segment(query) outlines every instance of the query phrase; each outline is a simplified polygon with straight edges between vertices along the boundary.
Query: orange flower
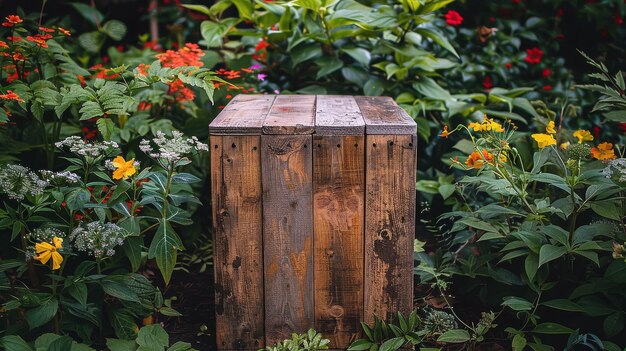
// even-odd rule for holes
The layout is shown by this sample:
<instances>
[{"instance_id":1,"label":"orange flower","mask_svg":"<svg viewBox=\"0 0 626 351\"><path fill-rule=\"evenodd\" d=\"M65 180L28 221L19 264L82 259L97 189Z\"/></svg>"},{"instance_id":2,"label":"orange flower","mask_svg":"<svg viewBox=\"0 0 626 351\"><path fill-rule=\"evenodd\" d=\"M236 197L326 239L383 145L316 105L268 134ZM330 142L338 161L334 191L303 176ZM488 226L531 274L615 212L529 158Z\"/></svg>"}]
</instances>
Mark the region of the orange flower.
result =
<instances>
[{"instance_id":1,"label":"orange flower","mask_svg":"<svg viewBox=\"0 0 626 351\"><path fill-rule=\"evenodd\" d=\"M138 65L137 69L139 74L145 76L149 75L148 74L148 70L150 67L150 65L141 63L141 64Z\"/></svg>"},{"instance_id":2,"label":"orange flower","mask_svg":"<svg viewBox=\"0 0 626 351\"><path fill-rule=\"evenodd\" d=\"M450 132L448 130L448 126L446 125L445 124L443 130L439 135L440 137L447 138L450 134Z\"/></svg>"},{"instance_id":3,"label":"orange flower","mask_svg":"<svg viewBox=\"0 0 626 351\"><path fill-rule=\"evenodd\" d=\"M593 147L591 150L591 156L599 160L611 160L616 158L613 147L613 144L606 142L599 144L597 148Z\"/></svg>"},{"instance_id":4,"label":"orange flower","mask_svg":"<svg viewBox=\"0 0 626 351\"><path fill-rule=\"evenodd\" d=\"M47 33L54 33L55 31L54 29L45 27L39 27L39 30L44 32Z\"/></svg>"},{"instance_id":5,"label":"orange flower","mask_svg":"<svg viewBox=\"0 0 626 351\"><path fill-rule=\"evenodd\" d=\"M183 48L176 51L168 50L164 53L157 55L156 56L164 67L174 68L184 66L193 66L200 67L204 65L199 59L206 54L202 51L197 44L187 43Z\"/></svg>"},{"instance_id":6,"label":"orange flower","mask_svg":"<svg viewBox=\"0 0 626 351\"><path fill-rule=\"evenodd\" d=\"M8 48L8 44L5 42L1 40L0 41L0 49L4 48Z\"/></svg>"},{"instance_id":7,"label":"orange flower","mask_svg":"<svg viewBox=\"0 0 626 351\"><path fill-rule=\"evenodd\" d=\"M23 21L19 16L15 15L10 15L6 17L5 16L6 22L2 22L2 26L7 27L12 27L18 24L23 22Z\"/></svg>"},{"instance_id":8,"label":"orange flower","mask_svg":"<svg viewBox=\"0 0 626 351\"><path fill-rule=\"evenodd\" d=\"M70 31L61 27L58 27L57 30L63 34L67 36L71 36L71 35Z\"/></svg>"},{"instance_id":9,"label":"orange flower","mask_svg":"<svg viewBox=\"0 0 626 351\"><path fill-rule=\"evenodd\" d=\"M37 34L33 36L27 36L26 39L27 40L34 43L38 46L39 46L43 48L48 48L46 41L53 37L49 34L41 35L42 34Z\"/></svg>"},{"instance_id":10,"label":"orange flower","mask_svg":"<svg viewBox=\"0 0 626 351\"><path fill-rule=\"evenodd\" d=\"M19 102L24 102L24 100L17 95L17 94L10 90L7 90L7 93L5 94L0 95L0 99L7 100L13 100Z\"/></svg>"},{"instance_id":11,"label":"orange flower","mask_svg":"<svg viewBox=\"0 0 626 351\"><path fill-rule=\"evenodd\" d=\"M485 150L482 150L482 155L479 151L475 151L471 154L469 156L465 162L466 165L471 168L478 169L482 168L486 164L484 163L489 163L493 162L493 154L492 154Z\"/></svg>"}]
</instances>

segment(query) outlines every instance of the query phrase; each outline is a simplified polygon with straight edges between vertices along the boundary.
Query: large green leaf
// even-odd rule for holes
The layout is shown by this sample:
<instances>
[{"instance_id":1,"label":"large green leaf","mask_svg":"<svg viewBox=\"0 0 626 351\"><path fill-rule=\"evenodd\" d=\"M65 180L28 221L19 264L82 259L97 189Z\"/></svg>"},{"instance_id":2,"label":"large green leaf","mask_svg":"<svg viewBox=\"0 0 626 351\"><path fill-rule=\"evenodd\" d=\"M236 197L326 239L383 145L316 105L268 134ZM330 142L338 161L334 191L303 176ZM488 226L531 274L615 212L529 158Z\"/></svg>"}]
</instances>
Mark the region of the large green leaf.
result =
<instances>
[{"instance_id":1,"label":"large green leaf","mask_svg":"<svg viewBox=\"0 0 626 351\"><path fill-rule=\"evenodd\" d=\"M140 350L162 350L169 345L169 337L167 333L160 324L153 324L144 327L140 330L137 336L136 343L140 346Z\"/></svg>"},{"instance_id":2,"label":"large green leaf","mask_svg":"<svg viewBox=\"0 0 626 351\"><path fill-rule=\"evenodd\" d=\"M541 266L546 263L553 260L557 259L561 257L567 253L567 249L565 247L546 244L541 247L539 254L539 260L538 264Z\"/></svg>"},{"instance_id":3,"label":"large green leaf","mask_svg":"<svg viewBox=\"0 0 626 351\"><path fill-rule=\"evenodd\" d=\"M149 248L148 253L148 258L156 258L157 265L159 268L166 284L168 284L176 262L178 250L182 250L183 246L182 242L169 223L165 220L161 220L161 221Z\"/></svg>"},{"instance_id":4,"label":"large green leaf","mask_svg":"<svg viewBox=\"0 0 626 351\"><path fill-rule=\"evenodd\" d=\"M8 335L0 338L0 344L5 350L10 351L32 351L32 349L20 336L14 335Z\"/></svg>"},{"instance_id":5,"label":"large green leaf","mask_svg":"<svg viewBox=\"0 0 626 351\"><path fill-rule=\"evenodd\" d=\"M414 31L432 40L436 43L441 46L448 51L458 58L459 56L455 49L444 35L436 31L430 29L422 28L418 28Z\"/></svg>"},{"instance_id":6,"label":"large green leaf","mask_svg":"<svg viewBox=\"0 0 626 351\"><path fill-rule=\"evenodd\" d=\"M470 340L470 334L466 330L460 329L453 329L447 331L437 338L437 342L462 343Z\"/></svg>"},{"instance_id":7,"label":"large green leaf","mask_svg":"<svg viewBox=\"0 0 626 351\"><path fill-rule=\"evenodd\" d=\"M58 310L58 300L52 297L43 301L42 301L40 305L26 312L26 319L31 330L35 328L39 327L47 323L53 319L56 314Z\"/></svg>"}]
</instances>

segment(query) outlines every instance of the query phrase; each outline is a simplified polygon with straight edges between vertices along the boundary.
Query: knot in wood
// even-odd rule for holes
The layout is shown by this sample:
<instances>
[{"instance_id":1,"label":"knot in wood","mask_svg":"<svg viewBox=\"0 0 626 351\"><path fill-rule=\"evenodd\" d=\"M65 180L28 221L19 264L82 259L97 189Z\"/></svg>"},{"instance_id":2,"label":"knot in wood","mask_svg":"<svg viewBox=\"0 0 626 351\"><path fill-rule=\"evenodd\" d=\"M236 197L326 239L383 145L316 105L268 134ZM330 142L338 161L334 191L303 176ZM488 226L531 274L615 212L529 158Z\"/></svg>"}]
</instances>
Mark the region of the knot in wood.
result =
<instances>
[{"instance_id":1,"label":"knot in wood","mask_svg":"<svg viewBox=\"0 0 626 351\"><path fill-rule=\"evenodd\" d=\"M339 318L343 316L345 311L343 307L338 305L333 305L329 307L328 311L329 315L335 318Z\"/></svg>"}]
</instances>

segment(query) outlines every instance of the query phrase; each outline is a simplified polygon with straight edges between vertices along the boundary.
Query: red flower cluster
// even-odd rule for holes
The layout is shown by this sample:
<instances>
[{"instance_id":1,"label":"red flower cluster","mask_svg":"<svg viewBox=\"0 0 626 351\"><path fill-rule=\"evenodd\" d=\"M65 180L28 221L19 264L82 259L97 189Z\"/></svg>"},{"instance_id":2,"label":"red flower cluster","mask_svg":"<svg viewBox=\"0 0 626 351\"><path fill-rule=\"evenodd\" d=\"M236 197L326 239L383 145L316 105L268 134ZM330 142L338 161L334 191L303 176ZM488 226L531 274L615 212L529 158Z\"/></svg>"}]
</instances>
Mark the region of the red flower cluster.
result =
<instances>
[{"instance_id":1,"label":"red flower cluster","mask_svg":"<svg viewBox=\"0 0 626 351\"><path fill-rule=\"evenodd\" d=\"M102 64L97 64L89 68L91 70L95 70L97 71L95 75L96 78L107 79L115 79L119 77L119 74L111 72L111 70L106 68L104 68Z\"/></svg>"},{"instance_id":2,"label":"red flower cluster","mask_svg":"<svg viewBox=\"0 0 626 351\"><path fill-rule=\"evenodd\" d=\"M530 64L539 64L541 61L541 57L542 59L543 52L541 49L537 48L526 49L527 55L524 60Z\"/></svg>"},{"instance_id":3,"label":"red flower cluster","mask_svg":"<svg viewBox=\"0 0 626 351\"><path fill-rule=\"evenodd\" d=\"M52 34L36 34L33 36L28 36L27 35L26 40L36 44L38 46L44 48L48 48L46 41L52 38Z\"/></svg>"},{"instance_id":4,"label":"red flower cluster","mask_svg":"<svg viewBox=\"0 0 626 351\"><path fill-rule=\"evenodd\" d=\"M168 93L174 97L176 101L181 102L190 101L194 99L195 95L191 89L185 86L181 80L178 79L169 84L170 86Z\"/></svg>"},{"instance_id":5,"label":"red flower cluster","mask_svg":"<svg viewBox=\"0 0 626 351\"><path fill-rule=\"evenodd\" d=\"M456 11L452 10L449 10L444 16L445 19L447 24L451 26L456 26L461 25L463 21L463 17Z\"/></svg>"},{"instance_id":6,"label":"red flower cluster","mask_svg":"<svg viewBox=\"0 0 626 351\"><path fill-rule=\"evenodd\" d=\"M193 66L200 67L204 65L199 59L206 54L199 48L197 44L187 43L183 48L176 51L172 50L168 50L165 52L156 56L164 67L168 67L172 68L184 66Z\"/></svg>"},{"instance_id":7,"label":"red flower cluster","mask_svg":"<svg viewBox=\"0 0 626 351\"><path fill-rule=\"evenodd\" d=\"M0 95L0 99L7 100L11 100L19 102L24 102L24 100L17 95L17 94L10 90L7 90L7 93L5 94Z\"/></svg>"},{"instance_id":8,"label":"red flower cluster","mask_svg":"<svg viewBox=\"0 0 626 351\"><path fill-rule=\"evenodd\" d=\"M264 61L266 57L266 49L270 46L269 42L268 42L263 39L261 39L255 48L256 53L252 55L252 58L256 60Z\"/></svg>"},{"instance_id":9,"label":"red flower cluster","mask_svg":"<svg viewBox=\"0 0 626 351\"><path fill-rule=\"evenodd\" d=\"M2 22L2 26L7 27L13 27L18 24L23 22L23 21L19 16L15 15L10 15L6 17L5 16L6 22Z\"/></svg>"},{"instance_id":10,"label":"red flower cluster","mask_svg":"<svg viewBox=\"0 0 626 351\"><path fill-rule=\"evenodd\" d=\"M227 79L233 79L240 78L240 73L242 72L230 70L223 69L225 68L221 68L216 71L217 74L226 78Z\"/></svg>"}]
</instances>

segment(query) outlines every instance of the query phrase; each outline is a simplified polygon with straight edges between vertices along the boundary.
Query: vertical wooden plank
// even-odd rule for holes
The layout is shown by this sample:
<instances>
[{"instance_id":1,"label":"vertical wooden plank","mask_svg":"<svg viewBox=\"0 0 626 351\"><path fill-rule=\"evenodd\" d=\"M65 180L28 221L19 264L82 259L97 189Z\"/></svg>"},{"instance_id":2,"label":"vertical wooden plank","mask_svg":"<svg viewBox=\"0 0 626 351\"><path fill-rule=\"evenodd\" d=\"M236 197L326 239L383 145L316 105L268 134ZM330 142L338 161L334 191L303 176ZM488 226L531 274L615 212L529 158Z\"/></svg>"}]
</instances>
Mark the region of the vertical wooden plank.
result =
<instances>
[{"instance_id":1,"label":"vertical wooden plank","mask_svg":"<svg viewBox=\"0 0 626 351\"><path fill-rule=\"evenodd\" d=\"M311 135L263 135L262 138L263 222L265 289L265 317L266 341L268 345L289 337L292 332L302 332L314 326L313 291L313 263L312 182L311 176L312 168Z\"/></svg>"},{"instance_id":2,"label":"vertical wooden plank","mask_svg":"<svg viewBox=\"0 0 626 351\"><path fill-rule=\"evenodd\" d=\"M315 329L331 340L330 348L346 349L358 336L363 315L363 222L364 200L364 135L353 136L314 136L313 165L314 219L315 287Z\"/></svg>"},{"instance_id":3,"label":"vertical wooden plank","mask_svg":"<svg viewBox=\"0 0 626 351\"><path fill-rule=\"evenodd\" d=\"M214 231L214 257L216 313L216 335L218 350L245 350L264 348L264 330L262 248L262 209L260 136L217 136L211 135L211 155Z\"/></svg>"},{"instance_id":4,"label":"vertical wooden plank","mask_svg":"<svg viewBox=\"0 0 626 351\"><path fill-rule=\"evenodd\" d=\"M366 135L366 187L365 254L365 299L364 318L366 322L372 323L374 315L386 319L392 319L398 311L407 314L412 310L413 286L413 244L415 225L415 183L416 161L416 137L412 135Z\"/></svg>"}]
</instances>

